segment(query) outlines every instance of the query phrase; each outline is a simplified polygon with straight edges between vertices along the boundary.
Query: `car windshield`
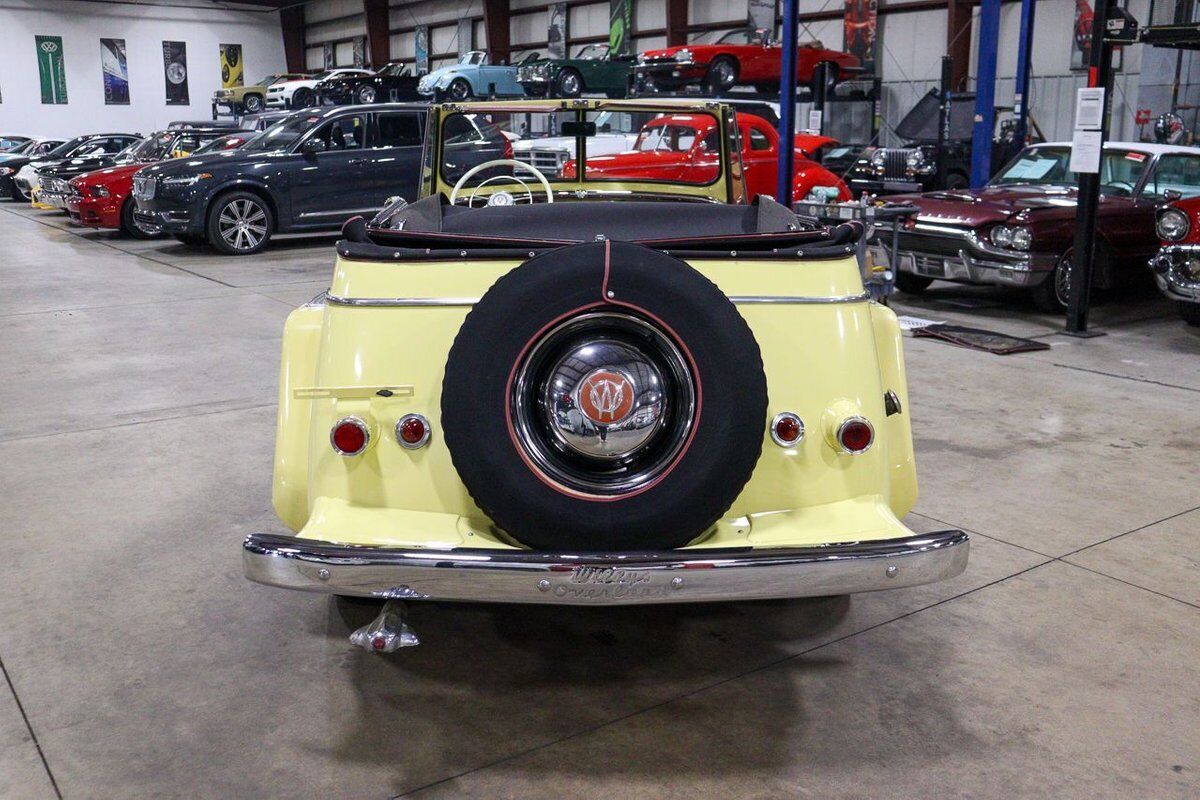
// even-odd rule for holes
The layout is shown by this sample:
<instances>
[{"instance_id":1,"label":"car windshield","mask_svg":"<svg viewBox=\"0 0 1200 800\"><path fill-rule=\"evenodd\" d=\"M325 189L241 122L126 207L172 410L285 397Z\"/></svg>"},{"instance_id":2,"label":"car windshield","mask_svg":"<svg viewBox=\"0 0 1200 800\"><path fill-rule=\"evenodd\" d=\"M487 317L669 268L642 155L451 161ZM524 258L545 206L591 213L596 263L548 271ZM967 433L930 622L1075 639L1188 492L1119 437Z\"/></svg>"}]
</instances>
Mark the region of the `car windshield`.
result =
<instances>
[{"instance_id":1,"label":"car windshield","mask_svg":"<svg viewBox=\"0 0 1200 800\"><path fill-rule=\"evenodd\" d=\"M267 75L253 85L262 86L268 86L281 80L281 76L275 75Z\"/></svg>"},{"instance_id":2,"label":"car windshield","mask_svg":"<svg viewBox=\"0 0 1200 800\"><path fill-rule=\"evenodd\" d=\"M329 71L323 71L309 77L310 80L321 80L330 77L333 73Z\"/></svg>"},{"instance_id":3,"label":"car windshield","mask_svg":"<svg viewBox=\"0 0 1200 800\"><path fill-rule=\"evenodd\" d=\"M21 152L22 147L29 144L30 140L24 137L11 136L9 137L0 137L0 152L11 153Z\"/></svg>"},{"instance_id":4,"label":"car windshield","mask_svg":"<svg viewBox=\"0 0 1200 800\"><path fill-rule=\"evenodd\" d=\"M1069 169L1071 148L1064 146L1029 148L1022 152L999 174L991 181L989 185L1039 185L1069 187L1078 184L1078 175ZM1106 148L1103 155L1100 176L1101 190L1106 193L1122 196L1131 196L1151 158L1147 153L1133 150Z\"/></svg>"},{"instance_id":5,"label":"car windshield","mask_svg":"<svg viewBox=\"0 0 1200 800\"><path fill-rule=\"evenodd\" d=\"M54 159L67 157L84 142L89 138L86 136L79 136L65 142L58 146L45 155L45 159Z\"/></svg>"},{"instance_id":6,"label":"car windshield","mask_svg":"<svg viewBox=\"0 0 1200 800\"><path fill-rule=\"evenodd\" d=\"M549 182L579 182L579 161L584 162L583 178L585 182L626 181L705 185L712 183L722 172L717 117L705 113L667 114L652 110L604 110L548 110L450 114L442 122L439 172L443 182L450 185L463 180L473 168L487 161L513 158L536 168ZM539 180L528 170L505 165L485 168L466 177L462 189L503 189L524 202L531 192L540 201ZM713 144L697 146L697 138L713 130ZM668 163L655 153L678 154ZM577 152L581 140L585 151Z\"/></svg>"},{"instance_id":7,"label":"car windshield","mask_svg":"<svg viewBox=\"0 0 1200 800\"><path fill-rule=\"evenodd\" d=\"M692 44L730 44L735 45L760 44L764 36L764 31L747 28L727 32L711 31L702 33L693 39Z\"/></svg>"},{"instance_id":8,"label":"car windshield","mask_svg":"<svg viewBox=\"0 0 1200 800\"><path fill-rule=\"evenodd\" d=\"M37 142L33 140L27 140L4 152L12 154L23 154L30 151L36 147Z\"/></svg>"},{"instance_id":9,"label":"car windshield","mask_svg":"<svg viewBox=\"0 0 1200 800\"><path fill-rule=\"evenodd\" d=\"M595 44L582 46L576 55L576 59L587 60L602 60L607 56L609 51L607 45Z\"/></svg>"},{"instance_id":10,"label":"car windshield","mask_svg":"<svg viewBox=\"0 0 1200 800\"><path fill-rule=\"evenodd\" d=\"M161 132L138 142L127 149L122 155L127 156L130 160L143 161L156 161L164 159L171 151L171 147L177 136L172 132Z\"/></svg>"},{"instance_id":11,"label":"car windshield","mask_svg":"<svg viewBox=\"0 0 1200 800\"><path fill-rule=\"evenodd\" d=\"M272 125L248 143L243 145L241 149L247 152L268 152L287 148L293 144L320 119L320 115L310 114L299 114L284 119Z\"/></svg>"},{"instance_id":12,"label":"car windshield","mask_svg":"<svg viewBox=\"0 0 1200 800\"><path fill-rule=\"evenodd\" d=\"M1151 199L1164 200L1170 194L1172 199L1200 197L1200 155L1181 153L1169 153L1160 156L1143 190L1143 196Z\"/></svg>"},{"instance_id":13,"label":"car windshield","mask_svg":"<svg viewBox=\"0 0 1200 800\"><path fill-rule=\"evenodd\" d=\"M230 134L213 139L199 147L192 155L198 155L236 148L249 141L261 134L252 134L248 132L241 132L236 134Z\"/></svg>"},{"instance_id":14,"label":"car windshield","mask_svg":"<svg viewBox=\"0 0 1200 800\"><path fill-rule=\"evenodd\" d=\"M408 67L404 64L388 64L379 70L378 74L383 76L398 77L407 74Z\"/></svg>"},{"instance_id":15,"label":"car windshield","mask_svg":"<svg viewBox=\"0 0 1200 800\"><path fill-rule=\"evenodd\" d=\"M485 63L485 53L478 51L472 51L463 55L458 63L466 65L479 65Z\"/></svg>"}]
</instances>

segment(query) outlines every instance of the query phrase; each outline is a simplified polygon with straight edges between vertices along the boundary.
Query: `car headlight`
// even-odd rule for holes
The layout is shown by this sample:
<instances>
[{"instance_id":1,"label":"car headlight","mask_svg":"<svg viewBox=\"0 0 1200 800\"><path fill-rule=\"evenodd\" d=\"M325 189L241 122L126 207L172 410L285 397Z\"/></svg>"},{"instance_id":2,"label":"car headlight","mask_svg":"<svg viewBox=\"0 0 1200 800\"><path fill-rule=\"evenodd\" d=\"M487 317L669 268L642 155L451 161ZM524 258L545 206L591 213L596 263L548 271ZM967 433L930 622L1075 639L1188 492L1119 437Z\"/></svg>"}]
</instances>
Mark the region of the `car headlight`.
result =
<instances>
[{"instance_id":1,"label":"car headlight","mask_svg":"<svg viewBox=\"0 0 1200 800\"><path fill-rule=\"evenodd\" d=\"M1010 248L1013 244L1013 229L1001 225L993 228L990 234L991 242L1000 247Z\"/></svg>"},{"instance_id":2,"label":"car headlight","mask_svg":"<svg viewBox=\"0 0 1200 800\"><path fill-rule=\"evenodd\" d=\"M5 167L0 167L0 176L8 176L14 174L15 170L11 168Z\"/></svg>"},{"instance_id":3,"label":"car headlight","mask_svg":"<svg viewBox=\"0 0 1200 800\"><path fill-rule=\"evenodd\" d=\"M1182 240L1188 233L1190 229L1190 223L1186 214L1175 208L1169 208L1161 213L1158 218L1156 228L1158 236L1162 239L1173 242Z\"/></svg>"},{"instance_id":4,"label":"car headlight","mask_svg":"<svg viewBox=\"0 0 1200 800\"><path fill-rule=\"evenodd\" d=\"M1032 235L1030 229L1025 227L1015 227L1011 229L1011 246L1015 249L1025 251L1030 249L1032 241Z\"/></svg>"},{"instance_id":5,"label":"car headlight","mask_svg":"<svg viewBox=\"0 0 1200 800\"><path fill-rule=\"evenodd\" d=\"M915 168L921 166L924 162L924 153L919 149L913 149L907 154L906 161L906 165L911 168Z\"/></svg>"},{"instance_id":6,"label":"car headlight","mask_svg":"<svg viewBox=\"0 0 1200 800\"><path fill-rule=\"evenodd\" d=\"M684 64L689 64L694 62L694 55L690 50L685 48L675 53L674 59L677 63Z\"/></svg>"},{"instance_id":7,"label":"car headlight","mask_svg":"<svg viewBox=\"0 0 1200 800\"><path fill-rule=\"evenodd\" d=\"M869 164L872 166L880 167L884 165L885 159L885 153L883 149L877 149L870 154L869 159Z\"/></svg>"},{"instance_id":8,"label":"car headlight","mask_svg":"<svg viewBox=\"0 0 1200 800\"><path fill-rule=\"evenodd\" d=\"M165 186L189 186L204 180L210 179L213 177L211 173L199 173L195 175L169 177L161 179L161 184Z\"/></svg>"},{"instance_id":9,"label":"car headlight","mask_svg":"<svg viewBox=\"0 0 1200 800\"><path fill-rule=\"evenodd\" d=\"M107 198L111 195L109 189L103 186L93 186L89 187L84 187L91 196L99 198Z\"/></svg>"}]
</instances>

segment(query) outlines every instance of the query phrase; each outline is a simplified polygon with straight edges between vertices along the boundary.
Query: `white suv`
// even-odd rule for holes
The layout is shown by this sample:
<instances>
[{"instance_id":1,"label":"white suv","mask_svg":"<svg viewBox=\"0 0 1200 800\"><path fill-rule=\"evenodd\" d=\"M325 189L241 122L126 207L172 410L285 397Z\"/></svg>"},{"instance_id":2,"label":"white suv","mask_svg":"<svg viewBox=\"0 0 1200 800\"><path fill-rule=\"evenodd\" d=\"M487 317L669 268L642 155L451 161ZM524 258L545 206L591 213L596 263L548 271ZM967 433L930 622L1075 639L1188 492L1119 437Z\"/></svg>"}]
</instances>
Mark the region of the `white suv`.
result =
<instances>
[{"instance_id":1,"label":"white suv","mask_svg":"<svg viewBox=\"0 0 1200 800\"><path fill-rule=\"evenodd\" d=\"M303 79L286 81L270 85L267 90L266 105L271 108L305 108L316 104L317 100L315 89L317 83L328 78L345 75L354 76L367 76L373 74L370 70L354 68L339 68L324 71Z\"/></svg>"}]
</instances>

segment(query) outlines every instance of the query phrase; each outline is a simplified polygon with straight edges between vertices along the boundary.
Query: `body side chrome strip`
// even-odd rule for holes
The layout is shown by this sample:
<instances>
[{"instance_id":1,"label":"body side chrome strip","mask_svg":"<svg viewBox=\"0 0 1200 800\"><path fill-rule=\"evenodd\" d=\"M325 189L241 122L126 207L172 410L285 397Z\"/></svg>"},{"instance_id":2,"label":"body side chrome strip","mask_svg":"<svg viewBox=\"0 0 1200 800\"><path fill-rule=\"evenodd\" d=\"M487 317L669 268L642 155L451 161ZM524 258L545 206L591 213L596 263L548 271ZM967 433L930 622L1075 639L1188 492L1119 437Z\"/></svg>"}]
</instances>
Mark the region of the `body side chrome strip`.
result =
<instances>
[{"instance_id":1,"label":"body side chrome strip","mask_svg":"<svg viewBox=\"0 0 1200 800\"><path fill-rule=\"evenodd\" d=\"M329 304L359 307L456 307L473 306L481 298L461 297L358 298L349 298L329 294L324 298ZM868 292L854 295L822 297L804 296L761 296L757 295L737 296L730 296L728 300L737 305L762 304L811 304L815 305L856 303L871 300Z\"/></svg>"}]
</instances>

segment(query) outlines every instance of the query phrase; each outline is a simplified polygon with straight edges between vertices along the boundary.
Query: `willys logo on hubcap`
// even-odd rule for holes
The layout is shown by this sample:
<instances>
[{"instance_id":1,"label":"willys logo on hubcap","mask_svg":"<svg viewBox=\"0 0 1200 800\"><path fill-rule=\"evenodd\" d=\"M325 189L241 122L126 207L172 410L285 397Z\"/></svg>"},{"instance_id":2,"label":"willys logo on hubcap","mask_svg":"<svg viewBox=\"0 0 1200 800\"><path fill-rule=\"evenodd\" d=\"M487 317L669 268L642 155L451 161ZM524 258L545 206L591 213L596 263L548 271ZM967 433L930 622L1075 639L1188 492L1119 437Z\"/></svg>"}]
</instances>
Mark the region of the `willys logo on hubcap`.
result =
<instances>
[{"instance_id":1,"label":"willys logo on hubcap","mask_svg":"<svg viewBox=\"0 0 1200 800\"><path fill-rule=\"evenodd\" d=\"M634 389L629 378L617 372L602 368L589 373L577 387L577 401L580 411L590 420L599 425L612 425L621 421L631 413L634 403Z\"/></svg>"}]
</instances>

